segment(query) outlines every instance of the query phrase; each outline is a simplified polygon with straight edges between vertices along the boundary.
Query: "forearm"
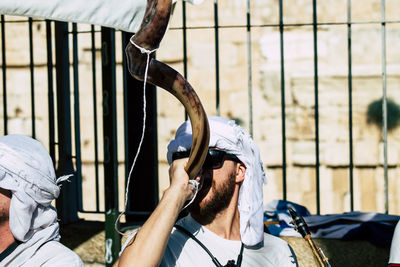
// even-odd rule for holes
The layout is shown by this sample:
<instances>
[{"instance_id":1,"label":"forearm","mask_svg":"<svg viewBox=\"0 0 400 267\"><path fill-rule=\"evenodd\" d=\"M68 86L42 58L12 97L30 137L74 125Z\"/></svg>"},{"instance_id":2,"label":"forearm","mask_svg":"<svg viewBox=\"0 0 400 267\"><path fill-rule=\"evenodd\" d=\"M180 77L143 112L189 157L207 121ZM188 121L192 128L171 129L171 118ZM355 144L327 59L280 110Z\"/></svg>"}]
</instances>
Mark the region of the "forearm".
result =
<instances>
[{"instance_id":1,"label":"forearm","mask_svg":"<svg viewBox=\"0 0 400 267\"><path fill-rule=\"evenodd\" d=\"M165 192L160 202L155 210L139 231L136 236L133 243L126 248L119 259L119 266L158 266L160 263L166 247L172 228L185 201L182 197L182 194L174 188L168 188Z\"/></svg>"}]
</instances>

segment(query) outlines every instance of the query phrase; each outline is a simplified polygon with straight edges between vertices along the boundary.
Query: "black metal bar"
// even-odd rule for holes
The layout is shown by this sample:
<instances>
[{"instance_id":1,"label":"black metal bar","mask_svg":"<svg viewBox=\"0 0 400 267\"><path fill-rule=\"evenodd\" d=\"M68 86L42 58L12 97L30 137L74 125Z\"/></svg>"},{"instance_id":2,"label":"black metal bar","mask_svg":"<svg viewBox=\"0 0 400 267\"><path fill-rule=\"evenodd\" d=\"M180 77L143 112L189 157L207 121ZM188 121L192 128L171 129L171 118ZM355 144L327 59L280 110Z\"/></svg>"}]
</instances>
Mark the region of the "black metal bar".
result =
<instances>
[{"instance_id":1,"label":"black metal bar","mask_svg":"<svg viewBox=\"0 0 400 267\"><path fill-rule=\"evenodd\" d=\"M3 81L2 79L3 93L3 104L4 130L4 134L7 135L8 133L8 123L7 102L7 89L6 76L7 78L6 71L6 53L5 32L5 22L4 15L1 15L1 33L2 53L2 75Z\"/></svg>"},{"instance_id":2,"label":"black metal bar","mask_svg":"<svg viewBox=\"0 0 400 267\"><path fill-rule=\"evenodd\" d=\"M99 195L100 195L99 188L99 171L98 148L98 136L97 105L97 97L96 64L96 54L95 33L95 29L94 25L91 25L91 45L92 67L92 75L93 97L93 116L94 146L94 155L95 179L96 201L96 211L100 212Z\"/></svg>"},{"instance_id":3,"label":"black metal bar","mask_svg":"<svg viewBox=\"0 0 400 267\"><path fill-rule=\"evenodd\" d=\"M34 78L34 72L33 43L33 28L32 30L33 25L32 18L28 18L29 34L29 48L30 62L29 67L30 65L30 83L31 103L31 112L32 132L32 138L36 138L35 115L35 107Z\"/></svg>"},{"instance_id":4,"label":"black metal bar","mask_svg":"<svg viewBox=\"0 0 400 267\"><path fill-rule=\"evenodd\" d=\"M182 23L183 45L183 64L184 62L183 71L184 77L187 78L188 71L187 67L187 29L186 10L186 2L184 1L182 1Z\"/></svg>"},{"instance_id":5,"label":"black metal bar","mask_svg":"<svg viewBox=\"0 0 400 267\"><path fill-rule=\"evenodd\" d=\"M80 211L80 213L89 214L106 214L106 213L105 211L91 210L84 210Z\"/></svg>"},{"instance_id":6,"label":"black metal bar","mask_svg":"<svg viewBox=\"0 0 400 267\"><path fill-rule=\"evenodd\" d=\"M157 129L157 96L156 87L148 84L146 86L146 125L145 134L140 152L131 175L131 181L129 189L128 208L128 212L142 212L153 211L156 207L158 203L158 162ZM128 143L126 148L129 153L126 162L130 170L139 145L142 133L143 111L143 82L134 79L130 75L127 81L128 87L127 97L129 104L127 112L127 121L130 122L128 126ZM132 213L134 216L127 215L127 219L130 223L143 222L149 217L138 214ZM147 176L147 179L136 179L134 178Z\"/></svg>"},{"instance_id":7,"label":"black metal bar","mask_svg":"<svg viewBox=\"0 0 400 267\"><path fill-rule=\"evenodd\" d=\"M348 25L347 21L343 22L324 22L316 23L317 26L341 25ZM381 21L355 21L350 24L355 25L377 24L381 25ZM252 24L251 26L252 28L273 27L279 27L279 23L277 24L272 23L270 24ZM314 23L288 23L284 25L287 27L296 26L312 26ZM219 28L246 28L246 25L220 25ZM191 26L186 29L214 29L214 26ZM26 23L26 20L13 20L11 21L5 21L5 23ZM395 24L400 23L400 20L388 20L385 24ZM181 30L183 27L170 27L169 30ZM46 21L43 19L33 19L32 22L41 22ZM89 33L92 31L80 31L80 33ZM95 32L100 32L99 30Z\"/></svg>"},{"instance_id":8,"label":"black metal bar","mask_svg":"<svg viewBox=\"0 0 400 267\"><path fill-rule=\"evenodd\" d=\"M183 43L183 68L184 78L187 79L188 72L187 55L187 30L186 11L186 1L182 1L182 23ZM189 119L188 118L188 115L186 109L185 111L185 120Z\"/></svg>"},{"instance_id":9,"label":"black metal bar","mask_svg":"<svg viewBox=\"0 0 400 267\"><path fill-rule=\"evenodd\" d=\"M316 23L317 26L331 26L346 25L348 24L347 20L346 22L326 22ZM274 28L279 27L279 23L277 24L276 24L272 23L274 24L253 24L249 27L254 28L263 28L270 27ZM380 26L381 22L379 21L360 21L358 22L353 22L350 24L355 25L372 25L379 24ZM305 27L314 25L314 23L287 23L283 26L286 27L305 26ZM247 25L221 25L220 24L219 29L247 28ZM188 26L187 28L188 30L207 29L213 29L216 27L214 26ZM396 24L400 23L400 21L395 20L395 21L391 20L393 21L386 21L386 24ZM182 27L172 27L168 29L171 30L182 30Z\"/></svg>"},{"instance_id":10,"label":"black metal bar","mask_svg":"<svg viewBox=\"0 0 400 267\"><path fill-rule=\"evenodd\" d=\"M157 129L157 96L156 87L150 84L146 84L146 121L145 134L139 156L137 157L134 169L132 170L127 207L126 219L130 224L141 223L145 221L158 204L158 162ZM129 174L142 136L143 110L143 82L135 79L127 72L128 68L124 65L123 71L126 72L124 76L125 103L130 103L125 105L125 115L126 127L125 131L126 141L126 173ZM124 39L123 48L128 44L131 34L127 32ZM137 179L137 177L144 177L148 177L145 179Z\"/></svg>"},{"instance_id":11,"label":"black metal bar","mask_svg":"<svg viewBox=\"0 0 400 267\"><path fill-rule=\"evenodd\" d=\"M154 211L133 211L129 210L124 213L127 215L134 215L136 217L144 217L148 218L152 213ZM137 222L133 221L133 223L131 222L129 222L129 224L133 224L137 223L139 224L143 224L142 220Z\"/></svg>"},{"instance_id":12,"label":"black metal bar","mask_svg":"<svg viewBox=\"0 0 400 267\"><path fill-rule=\"evenodd\" d=\"M97 30L93 30L95 31L90 30L84 31L86 30L81 30L80 29L79 34L91 34L92 32L97 33L101 33L101 31ZM68 32L71 33L73 32Z\"/></svg>"},{"instance_id":13,"label":"black metal bar","mask_svg":"<svg viewBox=\"0 0 400 267\"><path fill-rule=\"evenodd\" d=\"M105 222L106 254L109 255L106 259L106 266L111 266L117 260L120 249L120 237L114 228L114 224L118 216L118 169L117 146L117 125L116 102L116 89L115 34L115 30L109 28L101 27L102 53L102 80L103 102L103 125L104 147L104 175L105 197L105 203L106 215Z\"/></svg>"},{"instance_id":14,"label":"black metal bar","mask_svg":"<svg viewBox=\"0 0 400 267\"><path fill-rule=\"evenodd\" d=\"M319 153L319 103L318 98L319 100L318 93L318 49L317 42L318 44L317 31L317 13L316 0L313 0L313 35L314 57L314 84L315 92L314 90L315 104L315 143L316 149L315 147L316 157L316 193L317 213L319 216L320 212L320 174L319 170L320 166Z\"/></svg>"},{"instance_id":15,"label":"black metal bar","mask_svg":"<svg viewBox=\"0 0 400 267\"><path fill-rule=\"evenodd\" d=\"M218 0L214 0L214 22L215 42L215 59L216 69L215 67L216 73L216 115L219 116L220 114L220 91L219 62L219 33L218 12Z\"/></svg>"},{"instance_id":16,"label":"black metal bar","mask_svg":"<svg viewBox=\"0 0 400 267\"><path fill-rule=\"evenodd\" d=\"M71 117L70 96L70 73L69 50L68 23L55 21L55 25L56 73L57 95L57 110L58 144L58 153L59 151L57 174L59 176L69 174L75 174L72 159ZM78 210L77 193L77 181L76 177L72 177L69 182L64 182L60 195L56 202L58 210L58 216L63 223L70 223L78 221L79 219L77 215Z\"/></svg>"},{"instance_id":17,"label":"black metal bar","mask_svg":"<svg viewBox=\"0 0 400 267\"><path fill-rule=\"evenodd\" d=\"M352 43L351 14L351 0L347 0L347 14L349 23L347 28L348 46L348 88L349 110L349 173L350 201L350 210L353 211L354 209L354 171L353 148L353 133L352 98Z\"/></svg>"},{"instance_id":18,"label":"black metal bar","mask_svg":"<svg viewBox=\"0 0 400 267\"><path fill-rule=\"evenodd\" d=\"M78 47L77 24L73 22L72 27L73 31L72 35L73 55L73 75L74 81L73 85L74 91L74 120L75 154L76 173L76 177L78 184L77 188L78 194L78 210L83 210L82 197L82 165L81 156L80 121L80 109L79 105L80 101L79 96L79 70Z\"/></svg>"},{"instance_id":19,"label":"black metal bar","mask_svg":"<svg viewBox=\"0 0 400 267\"><path fill-rule=\"evenodd\" d=\"M253 135L253 112L252 91L252 64L251 43L251 25L250 4L250 0L247 0L247 6L246 19L247 29L246 27L247 33L247 53L248 61L247 59L248 67L248 94L249 114L249 132L252 137Z\"/></svg>"},{"instance_id":20,"label":"black metal bar","mask_svg":"<svg viewBox=\"0 0 400 267\"><path fill-rule=\"evenodd\" d=\"M381 14L382 18L381 29L381 35L382 57L381 55L382 61L382 87L383 91L382 104L382 119L383 123L382 127L383 137L383 153L384 163L383 161L384 169L384 181L385 209L385 213L388 214L389 210L388 175L388 161L387 138L387 83L386 60L386 11L385 13L386 4L385 0L381 0Z\"/></svg>"},{"instance_id":21,"label":"black metal bar","mask_svg":"<svg viewBox=\"0 0 400 267\"><path fill-rule=\"evenodd\" d=\"M48 109L49 115L48 113L49 127L49 153L51 157L54 165L55 163L55 123L54 100L54 86L53 69L52 42L52 36L51 21L46 20L46 37L47 59L47 65L48 87Z\"/></svg>"},{"instance_id":22,"label":"black metal bar","mask_svg":"<svg viewBox=\"0 0 400 267\"><path fill-rule=\"evenodd\" d=\"M5 21L5 23L13 23L11 24L18 23L25 23L28 21L25 19L21 19L23 20L13 20ZM32 19L32 22L41 22L45 21L45 19Z\"/></svg>"},{"instance_id":23,"label":"black metal bar","mask_svg":"<svg viewBox=\"0 0 400 267\"><path fill-rule=\"evenodd\" d=\"M286 200L287 198L287 171L286 148L286 126L285 121L286 123L285 110L285 81L284 46L284 35L283 12L283 7L282 0L279 0L279 21L280 27L279 25L280 33L280 50L281 72L281 114L282 136L282 179L283 195L283 199Z\"/></svg>"}]
</instances>

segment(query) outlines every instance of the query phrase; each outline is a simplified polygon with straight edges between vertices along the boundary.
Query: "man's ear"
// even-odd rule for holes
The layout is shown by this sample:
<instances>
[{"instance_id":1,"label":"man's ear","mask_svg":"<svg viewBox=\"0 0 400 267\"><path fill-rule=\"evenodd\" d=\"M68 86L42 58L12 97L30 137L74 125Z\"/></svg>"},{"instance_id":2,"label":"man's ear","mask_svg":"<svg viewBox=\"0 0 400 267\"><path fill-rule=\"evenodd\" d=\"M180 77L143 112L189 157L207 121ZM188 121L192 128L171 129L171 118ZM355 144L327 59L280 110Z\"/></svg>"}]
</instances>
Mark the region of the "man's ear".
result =
<instances>
[{"instance_id":1,"label":"man's ear","mask_svg":"<svg viewBox=\"0 0 400 267\"><path fill-rule=\"evenodd\" d=\"M236 169L236 183L241 183L244 179L245 177L246 167L243 163L239 162L238 164L237 162Z\"/></svg>"}]
</instances>

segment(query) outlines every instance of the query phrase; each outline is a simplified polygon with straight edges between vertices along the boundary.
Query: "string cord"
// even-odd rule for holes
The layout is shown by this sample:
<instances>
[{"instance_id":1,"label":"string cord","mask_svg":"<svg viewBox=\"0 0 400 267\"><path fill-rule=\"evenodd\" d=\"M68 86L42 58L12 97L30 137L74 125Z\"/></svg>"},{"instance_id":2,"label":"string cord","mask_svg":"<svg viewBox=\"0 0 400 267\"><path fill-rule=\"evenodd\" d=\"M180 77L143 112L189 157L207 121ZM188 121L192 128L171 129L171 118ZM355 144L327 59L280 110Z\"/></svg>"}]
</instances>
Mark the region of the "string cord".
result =
<instances>
[{"instance_id":1,"label":"string cord","mask_svg":"<svg viewBox=\"0 0 400 267\"><path fill-rule=\"evenodd\" d=\"M134 158L134 160L130 169L126 185L125 192L125 199L123 212L120 213L115 222L115 229L119 234L124 235L130 235L127 233L122 233L119 229L118 224L123 214L125 214L127 205L129 191L129 187L132 173L142 146L143 141L145 132L146 114L146 87L150 57L150 54L156 51L158 48L151 50L142 47L136 44L132 39L134 35L130 38L130 43L137 47L143 55L143 53L147 54L146 65L143 83L143 121L141 138L139 144L138 149ZM199 187L199 182L195 180L189 180L189 184L191 184L194 188L194 194L191 200L180 210L182 210L189 206L194 200L197 195Z\"/></svg>"},{"instance_id":2,"label":"string cord","mask_svg":"<svg viewBox=\"0 0 400 267\"><path fill-rule=\"evenodd\" d=\"M191 200L181 209L181 211L188 207L193 202L197 195L199 188L200 183L198 181L194 180L189 180L189 182L188 183L192 185L194 187L194 191L195 191L193 196Z\"/></svg>"},{"instance_id":3,"label":"string cord","mask_svg":"<svg viewBox=\"0 0 400 267\"><path fill-rule=\"evenodd\" d=\"M126 234L121 232L118 227L118 224L122 215L125 214L127 205L129 189L130 182L131 180L131 176L139 154L141 149L144 138L145 131L146 115L146 87L148 71L150 56L151 53L155 52L158 49L148 50L136 44L132 39L134 35L130 38L130 43L134 45L135 47L139 49L142 54L144 53L147 54L146 65L143 84L143 113L142 132L140 141L138 147L138 149L135 156L131 167L129 173L126 185L125 192L125 199L123 212L120 213L116 221L115 222L115 228L118 233L122 235L128 235Z\"/></svg>"}]
</instances>

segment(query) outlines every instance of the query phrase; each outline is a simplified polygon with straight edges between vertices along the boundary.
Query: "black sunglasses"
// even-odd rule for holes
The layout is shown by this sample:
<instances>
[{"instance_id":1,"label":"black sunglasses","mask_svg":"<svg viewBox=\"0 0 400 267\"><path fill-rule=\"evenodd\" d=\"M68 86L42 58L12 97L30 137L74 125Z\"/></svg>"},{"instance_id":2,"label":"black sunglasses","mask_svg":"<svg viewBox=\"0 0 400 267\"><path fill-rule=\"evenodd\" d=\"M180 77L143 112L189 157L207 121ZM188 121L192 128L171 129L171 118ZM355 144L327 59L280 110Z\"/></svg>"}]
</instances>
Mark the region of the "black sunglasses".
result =
<instances>
[{"instance_id":1,"label":"black sunglasses","mask_svg":"<svg viewBox=\"0 0 400 267\"><path fill-rule=\"evenodd\" d=\"M240 162L236 155L227 153L227 152L221 150L217 150L209 149L204 163L203 166L205 168L209 168L216 169L221 168L223 164L226 159L231 160L236 162ZM190 151L186 151L182 152L176 152L172 154L172 158L173 162L175 160L189 157Z\"/></svg>"}]
</instances>

